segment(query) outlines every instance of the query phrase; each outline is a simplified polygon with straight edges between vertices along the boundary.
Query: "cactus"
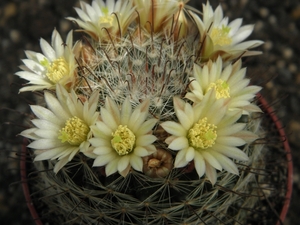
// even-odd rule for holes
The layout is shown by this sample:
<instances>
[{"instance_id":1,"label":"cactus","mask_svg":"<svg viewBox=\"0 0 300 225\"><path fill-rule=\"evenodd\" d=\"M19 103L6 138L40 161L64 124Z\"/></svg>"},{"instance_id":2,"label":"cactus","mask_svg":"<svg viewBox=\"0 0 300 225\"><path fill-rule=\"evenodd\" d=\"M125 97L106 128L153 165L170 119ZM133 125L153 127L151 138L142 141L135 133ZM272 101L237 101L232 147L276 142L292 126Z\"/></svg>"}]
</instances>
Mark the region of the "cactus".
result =
<instances>
[{"instance_id":1,"label":"cactus","mask_svg":"<svg viewBox=\"0 0 300 225\"><path fill-rule=\"evenodd\" d=\"M242 65L241 57L255 55L260 53L248 50L261 45L261 41L244 41L252 32L253 26L241 26L241 18L228 23L228 18L223 18L223 12L220 6L214 11L208 2L203 5L202 18L197 10L180 0L119 0L105 3L101 0L94 0L91 5L81 2L81 8L75 8L81 19L71 18L87 36L73 43L72 31L68 34L65 44L57 31L53 31L51 45L41 38L42 54L26 50L27 59L23 60L26 68L16 74L30 83L19 90L44 93L44 100L47 106L36 105L31 107L36 119L32 120L33 127L23 131L21 135L33 141L28 146L34 160L32 193L40 200L37 204L41 217L51 224L247 224L262 195L260 182L264 181L266 166L263 162L268 151L262 142L255 141L263 137L261 110L256 103L255 95L261 88L251 84Z\"/></svg>"}]
</instances>

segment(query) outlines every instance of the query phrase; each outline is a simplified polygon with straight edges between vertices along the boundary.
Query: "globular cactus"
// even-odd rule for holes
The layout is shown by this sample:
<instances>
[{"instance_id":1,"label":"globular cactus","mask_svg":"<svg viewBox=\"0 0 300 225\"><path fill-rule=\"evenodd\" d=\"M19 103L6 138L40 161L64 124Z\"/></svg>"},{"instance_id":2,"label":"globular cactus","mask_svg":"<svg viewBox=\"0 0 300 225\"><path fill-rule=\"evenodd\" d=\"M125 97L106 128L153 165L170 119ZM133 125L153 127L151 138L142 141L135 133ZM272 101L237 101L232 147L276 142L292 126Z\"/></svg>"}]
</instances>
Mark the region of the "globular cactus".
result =
<instances>
[{"instance_id":1,"label":"globular cactus","mask_svg":"<svg viewBox=\"0 0 300 225\"><path fill-rule=\"evenodd\" d=\"M94 0L91 5L81 2L81 8L75 8L80 18L68 18L76 23L88 36L74 43L71 31L65 43L54 29L51 45L41 38L42 54L26 50L27 59L23 60L25 68L16 74L30 82L19 91L43 91L47 108L39 105L30 106L37 119L32 120L34 127L21 132L23 136L33 140L29 145L34 158L33 195L40 200L41 217L51 224L246 224L253 208L261 195L258 190L258 171L265 170L263 163L266 152L263 144L252 143L262 136L260 109L256 104L255 96L261 87L251 85L240 57L254 55L260 53L248 50L261 45L261 41L243 41L252 33L253 25L241 26L242 20L238 19L229 23L220 6L214 11L208 2L203 5L202 17L183 0L146 0L110 1Z\"/></svg>"}]
</instances>

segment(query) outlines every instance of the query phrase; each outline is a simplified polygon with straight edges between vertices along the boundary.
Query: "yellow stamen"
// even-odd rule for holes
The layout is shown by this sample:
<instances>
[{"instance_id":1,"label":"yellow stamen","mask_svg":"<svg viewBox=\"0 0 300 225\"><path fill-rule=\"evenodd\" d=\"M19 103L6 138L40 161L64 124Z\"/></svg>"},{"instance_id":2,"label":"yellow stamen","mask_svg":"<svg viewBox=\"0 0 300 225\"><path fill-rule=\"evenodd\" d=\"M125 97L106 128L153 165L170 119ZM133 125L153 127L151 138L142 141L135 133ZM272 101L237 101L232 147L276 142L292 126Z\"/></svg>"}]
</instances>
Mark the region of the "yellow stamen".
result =
<instances>
[{"instance_id":1,"label":"yellow stamen","mask_svg":"<svg viewBox=\"0 0 300 225\"><path fill-rule=\"evenodd\" d=\"M119 125L116 131L112 134L113 138L111 140L112 147L114 148L117 153L121 156L126 155L132 152L133 149L135 144L135 136L131 130L126 127L128 126Z\"/></svg>"},{"instance_id":2,"label":"yellow stamen","mask_svg":"<svg viewBox=\"0 0 300 225\"><path fill-rule=\"evenodd\" d=\"M222 46L229 45L232 43L232 37L231 39L228 35L230 30L230 27L225 27L223 24L222 28L213 28L211 32L210 36L214 44L214 45L218 45Z\"/></svg>"},{"instance_id":3,"label":"yellow stamen","mask_svg":"<svg viewBox=\"0 0 300 225\"><path fill-rule=\"evenodd\" d=\"M208 92L211 88L215 88L216 92L216 98L218 99L223 98L227 99L225 98L230 98L230 90L229 86L226 81L221 80L223 79L218 79L215 83L211 83L208 88L207 90Z\"/></svg>"},{"instance_id":4,"label":"yellow stamen","mask_svg":"<svg viewBox=\"0 0 300 225\"><path fill-rule=\"evenodd\" d=\"M196 123L194 125L188 132L188 139L191 146L197 149L206 149L213 146L217 137L217 135L216 131L217 127L213 124L207 123L207 118L205 117L201 119Z\"/></svg>"},{"instance_id":5,"label":"yellow stamen","mask_svg":"<svg viewBox=\"0 0 300 225\"><path fill-rule=\"evenodd\" d=\"M65 125L60 131L60 136L57 138L60 139L62 143L67 142L72 145L79 145L83 142L87 140L87 136L90 130L89 126L82 120L79 118L75 116L66 121Z\"/></svg>"},{"instance_id":6,"label":"yellow stamen","mask_svg":"<svg viewBox=\"0 0 300 225\"><path fill-rule=\"evenodd\" d=\"M114 20L114 16L113 14L109 15L109 11L107 7L103 7L102 9L101 7L101 10L103 14L104 15L100 17L98 21L99 23L99 25L104 26L112 26Z\"/></svg>"},{"instance_id":7,"label":"yellow stamen","mask_svg":"<svg viewBox=\"0 0 300 225\"><path fill-rule=\"evenodd\" d=\"M50 81L51 81L56 84L57 83L65 76L67 76L69 73L69 66L65 59L62 57L60 57L55 60L48 66L46 75ZM47 65L46 61L44 61L40 63L42 63L46 65Z\"/></svg>"}]
</instances>

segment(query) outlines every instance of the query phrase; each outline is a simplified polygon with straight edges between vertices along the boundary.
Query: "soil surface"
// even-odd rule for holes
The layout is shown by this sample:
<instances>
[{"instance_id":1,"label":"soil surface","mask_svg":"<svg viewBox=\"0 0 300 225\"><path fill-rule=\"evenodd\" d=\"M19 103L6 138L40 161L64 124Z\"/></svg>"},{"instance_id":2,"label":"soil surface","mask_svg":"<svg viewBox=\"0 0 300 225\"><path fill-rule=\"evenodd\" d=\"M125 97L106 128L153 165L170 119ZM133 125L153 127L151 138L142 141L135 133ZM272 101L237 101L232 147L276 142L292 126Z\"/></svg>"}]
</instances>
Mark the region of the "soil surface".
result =
<instances>
[{"instance_id":1,"label":"soil surface","mask_svg":"<svg viewBox=\"0 0 300 225\"><path fill-rule=\"evenodd\" d=\"M4 225L35 224L30 216L21 188L18 157L22 140L17 134L25 128L24 119L29 111L28 104L32 104L30 100L33 93L18 94L18 90L24 82L13 74L19 70L18 66L22 63L21 59L25 58L24 50L40 51L39 42L40 36L49 41L54 27L61 33L64 39L69 30L77 27L63 18L70 16L77 17L73 6L78 6L78 1L72 0L65 1L57 0L1 0L0 7L0 125L0 224ZM300 218L298 206L300 199L300 150L300 100L300 4L299 0L226 0L222 1L214 0L210 2L215 7L220 3L223 7L225 13L231 20L242 17L244 24L257 24L251 38L262 40L266 43L258 49L265 53L260 56L246 59L244 65L248 67L248 76L259 77L264 87L263 94L274 107L284 126L292 151L294 165L293 192L290 209L284 224L289 225L299 224ZM191 0L190 4L200 9L203 1L197 0Z\"/></svg>"}]
</instances>

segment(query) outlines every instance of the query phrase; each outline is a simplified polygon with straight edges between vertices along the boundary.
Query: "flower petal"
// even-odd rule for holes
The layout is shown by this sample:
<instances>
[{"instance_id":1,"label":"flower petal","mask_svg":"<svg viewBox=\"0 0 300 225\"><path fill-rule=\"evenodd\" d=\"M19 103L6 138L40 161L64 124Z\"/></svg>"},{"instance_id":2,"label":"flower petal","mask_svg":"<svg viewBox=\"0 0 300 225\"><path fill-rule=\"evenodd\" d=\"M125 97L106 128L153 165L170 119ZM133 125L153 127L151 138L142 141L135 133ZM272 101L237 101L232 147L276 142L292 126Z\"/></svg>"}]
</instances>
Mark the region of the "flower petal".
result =
<instances>
[{"instance_id":1,"label":"flower petal","mask_svg":"<svg viewBox=\"0 0 300 225\"><path fill-rule=\"evenodd\" d=\"M63 145L59 140L60 139L55 140L51 139L39 139L37 140L36 140L32 142L28 145L29 148L38 149L49 149L59 147Z\"/></svg>"},{"instance_id":2,"label":"flower petal","mask_svg":"<svg viewBox=\"0 0 300 225\"><path fill-rule=\"evenodd\" d=\"M59 124L62 126L60 126L56 124L52 123L52 121L45 120L39 119L34 119L31 121L37 128L42 129L48 129L52 130L56 132L58 132L60 129L64 124Z\"/></svg>"},{"instance_id":3,"label":"flower petal","mask_svg":"<svg viewBox=\"0 0 300 225\"><path fill-rule=\"evenodd\" d=\"M136 141L136 145L139 146L146 146L152 144L157 138L153 135L142 135L144 136L139 136Z\"/></svg>"},{"instance_id":4,"label":"flower petal","mask_svg":"<svg viewBox=\"0 0 300 225\"><path fill-rule=\"evenodd\" d=\"M196 170L199 177L202 177L204 174L206 169L205 164L204 158L202 156L199 152L195 151L194 163L195 167Z\"/></svg>"},{"instance_id":5,"label":"flower petal","mask_svg":"<svg viewBox=\"0 0 300 225\"><path fill-rule=\"evenodd\" d=\"M60 170L69 162L68 157L63 157L65 158L60 159L55 165L53 170L56 175L59 171Z\"/></svg>"},{"instance_id":6,"label":"flower petal","mask_svg":"<svg viewBox=\"0 0 300 225\"><path fill-rule=\"evenodd\" d=\"M119 123L116 123L118 122L114 120L114 116L112 115L110 111L109 111L105 108L101 108L101 118L103 122L104 120L104 122L110 129L115 130L118 128Z\"/></svg>"},{"instance_id":7,"label":"flower petal","mask_svg":"<svg viewBox=\"0 0 300 225\"><path fill-rule=\"evenodd\" d=\"M213 148L213 150L218 152L226 156L237 160L244 161L248 161L249 159L247 155L242 151L239 149L235 147L230 146L222 145L216 143L212 148Z\"/></svg>"},{"instance_id":8,"label":"flower petal","mask_svg":"<svg viewBox=\"0 0 300 225\"><path fill-rule=\"evenodd\" d=\"M210 164L206 162L206 166L205 171L206 169L206 175L209 180L213 186L215 184L217 180L217 176L216 169L211 166Z\"/></svg>"},{"instance_id":9,"label":"flower petal","mask_svg":"<svg viewBox=\"0 0 300 225\"><path fill-rule=\"evenodd\" d=\"M106 176L109 176L117 172L118 170L118 166L119 158L116 158L112 160L106 165L105 170Z\"/></svg>"},{"instance_id":10,"label":"flower petal","mask_svg":"<svg viewBox=\"0 0 300 225\"><path fill-rule=\"evenodd\" d=\"M222 137L217 137L216 143L229 146L241 146L245 144L246 143L243 139L235 137L229 136L220 136Z\"/></svg>"},{"instance_id":11,"label":"flower petal","mask_svg":"<svg viewBox=\"0 0 300 225\"><path fill-rule=\"evenodd\" d=\"M222 170L222 166L221 165L215 157L207 151L202 151L201 154L206 162L208 163L215 168L221 171Z\"/></svg>"},{"instance_id":12,"label":"flower petal","mask_svg":"<svg viewBox=\"0 0 300 225\"><path fill-rule=\"evenodd\" d=\"M62 152L64 151L65 147L58 147L50 150L46 150L41 153L37 154L35 158L34 157L34 161L38 161L52 159L58 158L57 155L58 155Z\"/></svg>"},{"instance_id":13,"label":"flower petal","mask_svg":"<svg viewBox=\"0 0 300 225\"><path fill-rule=\"evenodd\" d=\"M95 147L111 147L111 143L108 139L102 138L93 138L89 139L89 142Z\"/></svg>"},{"instance_id":14,"label":"flower petal","mask_svg":"<svg viewBox=\"0 0 300 225\"><path fill-rule=\"evenodd\" d=\"M45 92L44 97L49 109L58 117L65 121L69 119L71 116L68 112L67 113L64 107L63 108L60 102L51 94L47 92Z\"/></svg>"},{"instance_id":15,"label":"flower petal","mask_svg":"<svg viewBox=\"0 0 300 225\"><path fill-rule=\"evenodd\" d=\"M189 162L193 160L195 156L195 151L193 147L189 147L187 150L185 158L186 161Z\"/></svg>"},{"instance_id":16,"label":"flower petal","mask_svg":"<svg viewBox=\"0 0 300 225\"><path fill-rule=\"evenodd\" d=\"M212 150L211 154L217 159L220 164L221 164L222 168L231 173L238 175L239 173L238 169L235 163L227 157L217 152L213 152Z\"/></svg>"},{"instance_id":17,"label":"flower petal","mask_svg":"<svg viewBox=\"0 0 300 225\"><path fill-rule=\"evenodd\" d=\"M130 163L130 155L124 155L126 156L121 156L119 162L118 161L118 165L117 167L119 172L121 172L125 170L128 166Z\"/></svg>"},{"instance_id":18,"label":"flower petal","mask_svg":"<svg viewBox=\"0 0 300 225\"><path fill-rule=\"evenodd\" d=\"M121 115L121 124L124 125L128 124L129 122L130 117L132 113L132 110L131 105L129 99L130 98L126 98L123 103L121 113L122 117Z\"/></svg>"},{"instance_id":19,"label":"flower petal","mask_svg":"<svg viewBox=\"0 0 300 225\"><path fill-rule=\"evenodd\" d=\"M167 121L160 124L166 132L175 136L185 136L187 135L187 131L181 124L171 121Z\"/></svg>"},{"instance_id":20,"label":"flower petal","mask_svg":"<svg viewBox=\"0 0 300 225\"><path fill-rule=\"evenodd\" d=\"M49 121L58 125L62 124L61 123L60 117L58 117L51 111L45 108L38 105L32 105L30 106L32 111L38 118Z\"/></svg>"},{"instance_id":21,"label":"flower petal","mask_svg":"<svg viewBox=\"0 0 300 225\"><path fill-rule=\"evenodd\" d=\"M100 156L108 154L113 152L114 150L113 151L112 147L108 146L102 146L94 148L93 153Z\"/></svg>"},{"instance_id":22,"label":"flower petal","mask_svg":"<svg viewBox=\"0 0 300 225\"><path fill-rule=\"evenodd\" d=\"M133 168L134 169L138 171L142 172L143 168L143 160L141 159L142 158L135 155L133 153L130 158L130 163Z\"/></svg>"},{"instance_id":23,"label":"flower petal","mask_svg":"<svg viewBox=\"0 0 300 225\"><path fill-rule=\"evenodd\" d=\"M156 124L158 120L153 118L154 119L150 119L144 122L135 133L138 136L144 135L150 132L152 129Z\"/></svg>"},{"instance_id":24,"label":"flower petal","mask_svg":"<svg viewBox=\"0 0 300 225\"><path fill-rule=\"evenodd\" d=\"M173 150L180 150L184 148L187 148L189 146L188 139L185 137L179 137L175 138L169 145L168 148L172 149Z\"/></svg>"},{"instance_id":25,"label":"flower petal","mask_svg":"<svg viewBox=\"0 0 300 225\"><path fill-rule=\"evenodd\" d=\"M121 123L121 120L120 111L116 103L110 98L106 98L105 107L105 112L108 112L111 117L108 117L108 115L104 115L107 117L105 118L103 118L104 120L107 124L112 122L113 120L114 125L111 127L117 127L117 125ZM108 119L110 119L110 121L106 121L106 118ZM102 108L101 111L101 116L103 112L102 113Z\"/></svg>"},{"instance_id":26,"label":"flower petal","mask_svg":"<svg viewBox=\"0 0 300 225\"><path fill-rule=\"evenodd\" d=\"M144 157L149 155L150 154L145 147L140 146L136 146L138 147L135 147L134 152L134 154L140 157Z\"/></svg>"},{"instance_id":27,"label":"flower petal","mask_svg":"<svg viewBox=\"0 0 300 225\"><path fill-rule=\"evenodd\" d=\"M116 157L116 154L114 153L108 153L110 154L101 155L96 158L93 163L93 167L102 166L103 166L110 163L113 162ZM117 170L117 166L115 171L116 172ZM109 165L105 166L107 167Z\"/></svg>"},{"instance_id":28,"label":"flower petal","mask_svg":"<svg viewBox=\"0 0 300 225\"><path fill-rule=\"evenodd\" d=\"M40 45L43 53L51 62L55 60L56 58L55 50L51 47L49 43L42 38L40 40Z\"/></svg>"},{"instance_id":29,"label":"flower petal","mask_svg":"<svg viewBox=\"0 0 300 225\"><path fill-rule=\"evenodd\" d=\"M185 158L186 152L188 148L181 150L177 153L174 164L175 169L176 168L180 168L186 166L188 163Z\"/></svg>"}]
</instances>

